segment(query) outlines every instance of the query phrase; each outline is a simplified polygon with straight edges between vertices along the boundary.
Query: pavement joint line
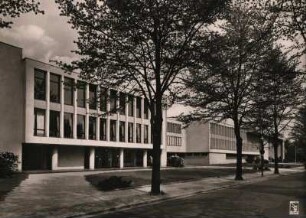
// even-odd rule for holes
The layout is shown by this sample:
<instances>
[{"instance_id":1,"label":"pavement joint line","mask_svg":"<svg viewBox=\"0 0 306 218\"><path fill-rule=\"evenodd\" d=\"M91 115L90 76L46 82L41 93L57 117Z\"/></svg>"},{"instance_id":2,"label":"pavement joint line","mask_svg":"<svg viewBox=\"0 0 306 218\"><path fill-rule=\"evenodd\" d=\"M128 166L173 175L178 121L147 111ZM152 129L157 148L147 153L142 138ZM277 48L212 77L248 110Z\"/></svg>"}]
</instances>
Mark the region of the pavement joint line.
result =
<instances>
[{"instance_id":1,"label":"pavement joint line","mask_svg":"<svg viewBox=\"0 0 306 218\"><path fill-rule=\"evenodd\" d=\"M68 216L69 218L86 217L90 218L91 217L98 215L104 215L116 212L123 211L133 208L136 208L144 206L151 204L157 204L161 202L165 202L175 200L188 198L192 196L200 194L204 194L213 192L229 188L241 186L251 184L262 181L264 181L280 176L292 175L291 174L302 172L300 171L292 171L287 174L267 174L263 177L254 177L249 179L254 179L252 180L241 180L243 181L231 180L235 182L234 183L228 184L223 185L219 187L214 187L209 189L197 191L195 191L188 193L176 196L169 196L161 198L154 199L150 199L143 202L137 202L129 204L121 205L113 207L98 211L91 212L86 214L81 214L72 216ZM251 173L248 175L252 175Z\"/></svg>"}]
</instances>

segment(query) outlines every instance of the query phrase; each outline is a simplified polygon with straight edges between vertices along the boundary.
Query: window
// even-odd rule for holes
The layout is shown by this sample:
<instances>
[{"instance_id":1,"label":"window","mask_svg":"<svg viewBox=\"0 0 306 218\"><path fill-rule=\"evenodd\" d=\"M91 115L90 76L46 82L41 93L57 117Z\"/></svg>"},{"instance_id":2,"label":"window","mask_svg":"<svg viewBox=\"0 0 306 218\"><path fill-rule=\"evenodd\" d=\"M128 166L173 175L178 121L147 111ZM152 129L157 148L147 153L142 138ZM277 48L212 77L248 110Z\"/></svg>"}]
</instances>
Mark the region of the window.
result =
<instances>
[{"instance_id":1,"label":"window","mask_svg":"<svg viewBox=\"0 0 306 218\"><path fill-rule=\"evenodd\" d=\"M35 69L34 72L34 91L34 98L38 100L46 100L46 72L41 70Z\"/></svg>"},{"instance_id":2,"label":"window","mask_svg":"<svg viewBox=\"0 0 306 218\"><path fill-rule=\"evenodd\" d=\"M56 103L60 103L60 85L61 77L59 75L51 74L50 75L50 101Z\"/></svg>"},{"instance_id":3,"label":"window","mask_svg":"<svg viewBox=\"0 0 306 218\"><path fill-rule=\"evenodd\" d=\"M136 124L136 143L141 143L141 124Z\"/></svg>"},{"instance_id":4,"label":"window","mask_svg":"<svg viewBox=\"0 0 306 218\"><path fill-rule=\"evenodd\" d=\"M110 111L112 112L116 112L116 107L117 93L115 90L110 90Z\"/></svg>"},{"instance_id":5,"label":"window","mask_svg":"<svg viewBox=\"0 0 306 218\"><path fill-rule=\"evenodd\" d=\"M125 100L126 96L124 93L120 93L119 101L120 107L120 113L121 115L125 115L126 103L126 98Z\"/></svg>"},{"instance_id":6,"label":"window","mask_svg":"<svg viewBox=\"0 0 306 218\"><path fill-rule=\"evenodd\" d=\"M71 113L64 113L64 137L67 138L73 138L73 114Z\"/></svg>"},{"instance_id":7,"label":"window","mask_svg":"<svg viewBox=\"0 0 306 218\"><path fill-rule=\"evenodd\" d=\"M89 108L95 110L97 107L97 94L96 89L97 91L97 86L95 85L90 84L89 87Z\"/></svg>"},{"instance_id":8,"label":"window","mask_svg":"<svg viewBox=\"0 0 306 218\"><path fill-rule=\"evenodd\" d=\"M34 136L45 136L45 110L36 108L34 110Z\"/></svg>"},{"instance_id":9,"label":"window","mask_svg":"<svg viewBox=\"0 0 306 218\"><path fill-rule=\"evenodd\" d=\"M77 138L80 139L85 139L85 116L81 115L77 115Z\"/></svg>"},{"instance_id":10,"label":"window","mask_svg":"<svg viewBox=\"0 0 306 218\"><path fill-rule=\"evenodd\" d=\"M79 81L77 83L77 106L80 107L85 108L86 98L86 83Z\"/></svg>"},{"instance_id":11,"label":"window","mask_svg":"<svg viewBox=\"0 0 306 218\"><path fill-rule=\"evenodd\" d=\"M54 111L50 110L49 131L49 136L52 137L60 137L60 112L56 111Z\"/></svg>"},{"instance_id":12,"label":"window","mask_svg":"<svg viewBox=\"0 0 306 218\"><path fill-rule=\"evenodd\" d=\"M74 92L73 83L73 79L69 78L66 78L65 76L64 81L64 103L67 105L73 105L73 90Z\"/></svg>"},{"instance_id":13,"label":"window","mask_svg":"<svg viewBox=\"0 0 306 218\"><path fill-rule=\"evenodd\" d=\"M116 141L116 125L117 127L116 123L116 120L110 120L110 141Z\"/></svg>"},{"instance_id":14,"label":"window","mask_svg":"<svg viewBox=\"0 0 306 218\"><path fill-rule=\"evenodd\" d=\"M144 101L144 119L148 119L149 117L149 106L148 101L146 98Z\"/></svg>"},{"instance_id":15,"label":"window","mask_svg":"<svg viewBox=\"0 0 306 218\"><path fill-rule=\"evenodd\" d=\"M134 142L133 136L134 134L133 135L134 130L133 127L134 129L134 124L129 122L128 125L128 142Z\"/></svg>"},{"instance_id":16,"label":"window","mask_svg":"<svg viewBox=\"0 0 306 218\"><path fill-rule=\"evenodd\" d=\"M182 139L181 137L171 136L167 136L167 145L170 146L181 146L182 144Z\"/></svg>"},{"instance_id":17,"label":"window","mask_svg":"<svg viewBox=\"0 0 306 218\"><path fill-rule=\"evenodd\" d=\"M144 143L148 144L146 143L148 143L149 135L149 126L148 125L144 125Z\"/></svg>"},{"instance_id":18,"label":"window","mask_svg":"<svg viewBox=\"0 0 306 218\"><path fill-rule=\"evenodd\" d=\"M142 98L138 97L136 99L136 116L137 118L141 118L141 99Z\"/></svg>"},{"instance_id":19,"label":"window","mask_svg":"<svg viewBox=\"0 0 306 218\"><path fill-rule=\"evenodd\" d=\"M96 139L96 117L91 117L90 115L89 120L89 139L94 140Z\"/></svg>"},{"instance_id":20,"label":"window","mask_svg":"<svg viewBox=\"0 0 306 218\"><path fill-rule=\"evenodd\" d=\"M100 109L101 111L106 112L107 108L107 89L105 88L101 88L100 95Z\"/></svg>"},{"instance_id":21,"label":"window","mask_svg":"<svg viewBox=\"0 0 306 218\"><path fill-rule=\"evenodd\" d=\"M128 115L132 117L134 116L134 97L131 95L129 95L128 98Z\"/></svg>"},{"instance_id":22,"label":"window","mask_svg":"<svg viewBox=\"0 0 306 218\"><path fill-rule=\"evenodd\" d=\"M106 139L107 131L106 133L107 129L107 122L106 124L107 120L102 118L100 120L100 140L106 141L107 137Z\"/></svg>"},{"instance_id":23,"label":"window","mask_svg":"<svg viewBox=\"0 0 306 218\"><path fill-rule=\"evenodd\" d=\"M125 142L125 122L121 121L120 120L119 131L119 138L120 142Z\"/></svg>"},{"instance_id":24,"label":"window","mask_svg":"<svg viewBox=\"0 0 306 218\"><path fill-rule=\"evenodd\" d=\"M181 134L181 125L179 124L168 122L167 125L167 132L175 133L180 134Z\"/></svg>"}]
</instances>

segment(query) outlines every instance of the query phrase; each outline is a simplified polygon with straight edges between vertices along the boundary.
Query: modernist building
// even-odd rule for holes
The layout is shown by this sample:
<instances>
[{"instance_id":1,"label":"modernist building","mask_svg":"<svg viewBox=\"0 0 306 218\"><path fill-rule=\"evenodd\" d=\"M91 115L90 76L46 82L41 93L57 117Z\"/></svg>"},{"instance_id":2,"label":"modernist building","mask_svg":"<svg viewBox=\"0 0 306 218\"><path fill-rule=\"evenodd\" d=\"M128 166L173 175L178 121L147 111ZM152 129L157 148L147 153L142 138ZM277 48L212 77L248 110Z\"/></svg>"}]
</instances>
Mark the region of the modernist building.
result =
<instances>
[{"instance_id":1,"label":"modernist building","mask_svg":"<svg viewBox=\"0 0 306 218\"><path fill-rule=\"evenodd\" d=\"M173 119L168 118L167 139L167 156L176 155L183 157L186 165L202 165L217 164L236 163L236 143L233 126L222 123L209 122L205 123L195 122L191 124L186 128L182 128L182 123L179 122ZM243 160L248 156L259 156L259 143L255 138L251 138L244 129L241 134L243 141ZM268 159L268 149L266 149L265 158Z\"/></svg>"},{"instance_id":2,"label":"modernist building","mask_svg":"<svg viewBox=\"0 0 306 218\"><path fill-rule=\"evenodd\" d=\"M142 97L119 93L115 90L99 90L98 86L81 81L76 73L67 74L57 67L34 60L22 57L22 49L0 42L0 98L1 102L0 109L0 151L11 151L19 156L19 170L38 170L93 169L109 167L122 167L147 166L148 156L152 148L151 137L150 114L147 106ZM163 142L161 164L166 167L166 150ZM110 115L105 115L105 110L110 111L120 107L121 111ZM105 100L108 95L110 100Z\"/></svg>"},{"instance_id":3,"label":"modernist building","mask_svg":"<svg viewBox=\"0 0 306 218\"><path fill-rule=\"evenodd\" d=\"M147 104L141 96L134 96L111 89L100 89L98 85L83 82L76 73L67 74L58 67L27 58L22 58L22 49L0 42L0 151L9 151L19 155L19 170L72 170L133 167L146 167L150 161L152 146L150 115ZM204 123L193 122L188 128L182 128L182 122L167 118L167 113L165 109L163 120L161 166L167 166L167 156L176 155L184 157L186 165L202 165L232 163L236 161L236 149L233 126L212 122ZM258 143L250 139L244 130L242 134L243 140L243 156L259 156ZM107 115L105 111L117 111Z\"/></svg>"}]
</instances>

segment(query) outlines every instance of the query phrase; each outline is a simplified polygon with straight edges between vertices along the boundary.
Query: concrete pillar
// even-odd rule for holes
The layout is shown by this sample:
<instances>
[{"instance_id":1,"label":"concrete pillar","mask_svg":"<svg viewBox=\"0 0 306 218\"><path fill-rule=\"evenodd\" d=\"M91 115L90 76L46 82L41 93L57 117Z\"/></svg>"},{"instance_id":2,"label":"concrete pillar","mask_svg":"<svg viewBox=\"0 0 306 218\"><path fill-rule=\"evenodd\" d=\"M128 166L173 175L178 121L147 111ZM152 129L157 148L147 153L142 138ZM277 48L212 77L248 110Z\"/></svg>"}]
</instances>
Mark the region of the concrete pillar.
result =
<instances>
[{"instance_id":1,"label":"concrete pillar","mask_svg":"<svg viewBox=\"0 0 306 218\"><path fill-rule=\"evenodd\" d=\"M53 146L52 155L52 170L56 170L58 167L58 148L56 145L54 148Z\"/></svg>"},{"instance_id":2,"label":"concrete pillar","mask_svg":"<svg viewBox=\"0 0 306 218\"><path fill-rule=\"evenodd\" d=\"M124 168L124 149L121 148L120 151L120 157L119 155L120 165L119 164L120 168L120 169Z\"/></svg>"},{"instance_id":3,"label":"concrete pillar","mask_svg":"<svg viewBox=\"0 0 306 218\"><path fill-rule=\"evenodd\" d=\"M73 98L74 111L73 120L73 138L76 139L77 137L77 88L75 88L73 92L74 97ZM75 84L77 84L77 80L75 78L74 83Z\"/></svg>"},{"instance_id":4,"label":"concrete pillar","mask_svg":"<svg viewBox=\"0 0 306 218\"><path fill-rule=\"evenodd\" d=\"M146 168L147 166L147 150L144 150L143 153L143 167Z\"/></svg>"},{"instance_id":5,"label":"concrete pillar","mask_svg":"<svg viewBox=\"0 0 306 218\"><path fill-rule=\"evenodd\" d=\"M110 117L108 114L106 118L107 119L106 124L106 141L110 141ZM110 110L110 103L108 100L107 102L106 109L108 113ZM108 88L107 93L108 99L110 95L110 90Z\"/></svg>"},{"instance_id":6,"label":"concrete pillar","mask_svg":"<svg viewBox=\"0 0 306 218\"><path fill-rule=\"evenodd\" d=\"M166 167L167 165L167 153L166 149L162 149L161 152L161 167Z\"/></svg>"},{"instance_id":7,"label":"concrete pillar","mask_svg":"<svg viewBox=\"0 0 306 218\"><path fill-rule=\"evenodd\" d=\"M47 72L46 79L46 109L45 126L45 133L46 137L49 137L49 130L50 114L50 72Z\"/></svg>"},{"instance_id":8,"label":"concrete pillar","mask_svg":"<svg viewBox=\"0 0 306 218\"><path fill-rule=\"evenodd\" d=\"M61 78L60 87L60 104L61 108L60 115L60 138L64 138L64 77L62 74Z\"/></svg>"},{"instance_id":9,"label":"concrete pillar","mask_svg":"<svg viewBox=\"0 0 306 218\"><path fill-rule=\"evenodd\" d=\"M89 98L89 84L86 84L85 94L86 98L86 110L85 125L85 139L88 140L89 138L89 102L88 104Z\"/></svg>"},{"instance_id":10,"label":"concrete pillar","mask_svg":"<svg viewBox=\"0 0 306 218\"><path fill-rule=\"evenodd\" d=\"M89 161L89 168L90 170L94 170L95 168L95 148L93 147L90 148Z\"/></svg>"},{"instance_id":11,"label":"concrete pillar","mask_svg":"<svg viewBox=\"0 0 306 218\"><path fill-rule=\"evenodd\" d=\"M128 120L129 122L128 117L128 95L126 95L125 98L126 103L125 106L125 142L128 142Z\"/></svg>"}]
</instances>

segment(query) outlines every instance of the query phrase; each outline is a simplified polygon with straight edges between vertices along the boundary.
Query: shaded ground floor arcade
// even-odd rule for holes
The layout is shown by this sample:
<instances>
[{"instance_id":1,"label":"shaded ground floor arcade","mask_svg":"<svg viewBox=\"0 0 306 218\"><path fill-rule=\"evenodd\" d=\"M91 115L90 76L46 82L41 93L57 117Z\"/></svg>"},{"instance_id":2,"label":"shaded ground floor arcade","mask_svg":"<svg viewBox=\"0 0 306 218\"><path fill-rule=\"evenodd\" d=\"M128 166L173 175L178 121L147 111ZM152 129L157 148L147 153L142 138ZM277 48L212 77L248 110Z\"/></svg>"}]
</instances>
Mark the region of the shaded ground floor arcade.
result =
<instances>
[{"instance_id":1,"label":"shaded ground floor arcade","mask_svg":"<svg viewBox=\"0 0 306 218\"><path fill-rule=\"evenodd\" d=\"M119 148L109 147L96 147L76 146L37 144L22 144L22 170L26 171L33 170L78 170L91 169L89 170L108 168L142 167L147 167L150 163L150 150L142 149Z\"/></svg>"}]
</instances>

